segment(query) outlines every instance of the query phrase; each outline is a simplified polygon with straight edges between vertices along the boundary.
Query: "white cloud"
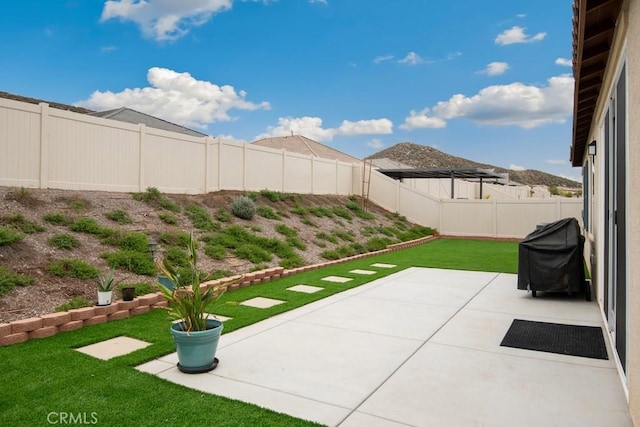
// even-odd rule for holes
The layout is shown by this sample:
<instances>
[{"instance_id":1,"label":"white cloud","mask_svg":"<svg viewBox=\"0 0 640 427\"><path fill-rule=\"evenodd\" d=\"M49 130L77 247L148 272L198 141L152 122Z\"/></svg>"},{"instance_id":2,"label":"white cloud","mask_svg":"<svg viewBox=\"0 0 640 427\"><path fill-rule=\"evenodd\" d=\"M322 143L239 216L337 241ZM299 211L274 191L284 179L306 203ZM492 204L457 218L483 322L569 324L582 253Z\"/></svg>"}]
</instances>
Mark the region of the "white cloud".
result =
<instances>
[{"instance_id":1,"label":"white cloud","mask_svg":"<svg viewBox=\"0 0 640 427\"><path fill-rule=\"evenodd\" d=\"M147 72L147 78L151 86L142 88L125 89L117 93L109 91L101 92L96 90L89 99L76 103L80 106L100 111L119 108L123 106L173 122L187 127L204 128L209 124L214 122L234 120L229 114L230 109L245 110L270 109L269 102L254 103L246 100L246 91L236 92L234 87L227 85L219 86L207 81L197 80L188 73L179 73L169 69L154 67Z\"/></svg>"},{"instance_id":2,"label":"white cloud","mask_svg":"<svg viewBox=\"0 0 640 427\"><path fill-rule=\"evenodd\" d=\"M460 52L453 52L446 55L446 60L452 60L456 58L461 56L463 54Z\"/></svg>"},{"instance_id":3,"label":"white cloud","mask_svg":"<svg viewBox=\"0 0 640 427\"><path fill-rule=\"evenodd\" d=\"M569 163L568 160L558 159L550 159L545 161L547 162L545 163L556 165L565 165Z\"/></svg>"},{"instance_id":4,"label":"white cloud","mask_svg":"<svg viewBox=\"0 0 640 427\"><path fill-rule=\"evenodd\" d=\"M392 55L385 55L383 56L379 56L375 58L374 58L373 62L377 64L380 63L392 60L395 57Z\"/></svg>"},{"instance_id":5,"label":"white cloud","mask_svg":"<svg viewBox=\"0 0 640 427\"><path fill-rule=\"evenodd\" d=\"M309 0L309 3L313 4L314 3L318 3L326 5L328 5L328 1L326 0Z\"/></svg>"},{"instance_id":6,"label":"white cloud","mask_svg":"<svg viewBox=\"0 0 640 427\"><path fill-rule=\"evenodd\" d=\"M322 118L309 116L296 118L289 117L283 118L278 118L278 126L269 126L266 132L257 136L256 139L278 136L286 136L292 134L300 134L317 141L331 141L337 135L356 135L379 134L388 134L392 133L392 122L387 119L383 119L363 120L355 122L344 120L339 128L323 128L323 123Z\"/></svg>"},{"instance_id":7,"label":"white cloud","mask_svg":"<svg viewBox=\"0 0 640 427\"><path fill-rule=\"evenodd\" d=\"M517 171L523 171L527 169L525 167L513 164L511 164L508 169L510 170Z\"/></svg>"},{"instance_id":8,"label":"white cloud","mask_svg":"<svg viewBox=\"0 0 640 427\"><path fill-rule=\"evenodd\" d=\"M380 140L376 138L375 138L365 144L371 148L375 149L379 149L383 147L384 145L384 143Z\"/></svg>"},{"instance_id":9,"label":"white cloud","mask_svg":"<svg viewBox=\"0 0 640 427\"><path fill-rule=\"evenodd\" d=\"M109 46L105 46L101 47L101 52L108 52L116 50L116 47L112 45L107 45Z\"/></svg>"},{"instance_id":10,"label":"white cloud","mask_svg":"<svg viewBox=\"0 0 640 427\"><path fill-rule=\"evenodd\" d=\"M337 132L342 135L352 135L375 134L391 134L392 132L393 123L389 119L383 118L384 119L362 120L355 122L344 120L342 124L338 129Z\"/></svg>"},{"instance_id":11,"label":"white cloud","mask_svg":"<svg viewBox=\"0 0 640 427\"><path fill-rule=\"evenodd\" d=\"M509 64L505 62L492 62L487 65L485 69L481 71L481 72L490 76L500 75L505 73L509 68Z\"/></svg>"},{"instance_id":12,"label":"white cloud","mask_svg":"<svg viewBox=\"0 0 640 427\"><path fill-rule=\"evenodd\" d=\"M562 75L548 79L548 84L542 87L517 83L489 86L470 97L460 94L453 95L448 101L441 101L431 108L426 108L419 112L412 111L400 128L409 130L417 128L437 128L446 126L446 120L461 118L465 118L482 125L502 126L515 125L524 128L529 128L552 123L564 123L572 113L573 99L573 78L569 75Z\"/></svg>"},{"instance_id":13,"label":"white cloud","mask_svg":"<svg viewBox=\"0 0 640 427\"><path fill-rule=\"evenodd\" d=\"M521 14L517 14L516 17L519 18L525 18L527 15L523 13L519 13Z\"/></svg>"},{"instance_id":14,"label":"white cloud","mask_svg":"<svg viewBox=\"0 0 640 427\"><path fill-rule=\"evenodd\" d=\"M107 0L104 6L101 17L101 22L116 18L125 21L132 21L139 26L145 36L160 41L168 41L175 40L187 34L191 28L202 25L209 21L213 14L231 9L233 0L183 0L179 1L171 0Z\"/></svg>"},{"instance_id":15,"label":"white cloud","mask_svg":"<svg viewBox=\"0 0 640 427\"><path fill-rule=\"evenodd\" d=\"M442 128L446 127L446 121L438 117L430 116L430 108L426 108L419 112L413 111L410 112L410 116L405 118L405 122L399 126L402 129L409 130L419 128Z\"/></svg>"},{"instance_id":16,"label":"white cloud","mask_svg":"<svg viewBox=\"0 0 640 427\"><path fill-rule=\"evenodd\" d=\"M555 64L563 66L572 67L573 65L573 63L571 59L561 58L560 57L555 60Z\"/></svg>"},{"instance_id":17,"label":"white cloud","mask_svg":"<svg viewBox=\"0 0 640 427\"><path fill-rule=\"evenodd\" d=\"M525 28L518 26L513 26L513 27L504 31L497 36L494 43L501 45L506 45L522 43L531 43L543 40L546 36L546 33L542 32L536 34L532 36L524 33Z\"/></svg>"},{"instance_id":18,"label":"white cloud","mask_svg":"<svg viewBox=\"0 0 640 427\"><path fill-rule=\"evenodd\" d=\"M398 61L400 63L411 65L416 65L423 62L423 60L417 53L413 52L409 52L404 58Z\"/></svg>"}]
</instances>

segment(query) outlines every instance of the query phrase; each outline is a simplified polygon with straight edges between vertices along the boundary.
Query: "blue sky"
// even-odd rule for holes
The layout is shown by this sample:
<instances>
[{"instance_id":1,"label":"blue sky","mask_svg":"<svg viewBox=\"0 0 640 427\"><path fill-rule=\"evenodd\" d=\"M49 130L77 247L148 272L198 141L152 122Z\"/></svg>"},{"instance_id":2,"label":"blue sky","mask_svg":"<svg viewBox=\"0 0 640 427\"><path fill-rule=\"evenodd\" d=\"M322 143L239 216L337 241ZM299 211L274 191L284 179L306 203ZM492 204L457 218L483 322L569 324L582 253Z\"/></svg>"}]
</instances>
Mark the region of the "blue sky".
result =
<instances>
[{"instance_id":1,"label":"blue sky","mask_svg":"<svg viewBox=\"0 0 640 427\"><path fill-rule=\"evenodd\" d=\"M125 106L214 135L248 142L268 136L300 134L360 158L405 141L431 146L453 155L508 168L536 169L580 180L580 170L571 167L568 158L571 141L573 82L571 71L572 0L488 1L450 0L96 0L17 0L3 2L0 18L0 91L103 110Z\"/></svg>"}]
</instances>

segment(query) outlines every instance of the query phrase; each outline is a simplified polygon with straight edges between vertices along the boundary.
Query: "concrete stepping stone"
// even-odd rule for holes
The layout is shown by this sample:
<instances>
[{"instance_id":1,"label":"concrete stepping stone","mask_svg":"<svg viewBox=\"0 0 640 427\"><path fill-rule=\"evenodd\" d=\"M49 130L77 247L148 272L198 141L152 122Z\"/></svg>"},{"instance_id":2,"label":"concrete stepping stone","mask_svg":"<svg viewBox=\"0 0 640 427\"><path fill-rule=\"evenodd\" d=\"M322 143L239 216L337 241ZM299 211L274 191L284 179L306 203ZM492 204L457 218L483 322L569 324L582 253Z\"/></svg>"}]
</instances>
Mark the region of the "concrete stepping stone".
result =
<instances>
[{"instance_id":1,"label":"concrete stepping stone","mask_svg":"<svg viewBox=\"0 0 640 427\"><path fill-rule=\"evenodd\" d=\"M241 302L240 305L252 307L257 308L269 308L282 303L287 302L285 301L262 297L257 297Z\"/></svg>"},{"instance_id":2,"label":"concrete stepping stone","mask_svg":"<svg viewBox=\"0 0 640 427\"><path fill-rule=\"evenodd\" d=\"M123 336L122 336L82 347L76 348L77 351L99 359L106 360L128 354L151 345L151 343L136 339Z\"/></svg>"},{"instance_id":3,"label":"concrete stepping stone","mask_svg":"<svg viewBox=\"0 0 640 427\"><path fill-rule=\"evenodd\" d=\"M372 267L385 268L393 268L397 266L397 265L381 263L375 263L371 265Z\"/></svg>"},{"instance_id":4,"label":"concrete stepping stone","mask_svg":"<svg viewBox=\"0 0 640 427\"><path fill-rule=\"evenodd\" d=\"M292 291L306 293L310 294L313 293L317 292L324 289L324 288L320 287L301 284L297 285L287 288L287 290Z\"/></svg>"},{"instance_id":5,"label":"concrete stepping stone","mask_svg":"<svg viewBox=\"0 0 640 427\"><path fill-rule=\"evenodd\" d=\"M354 269L356 270L351 270L350 273L364 275L372 275L377 273L376 271L359 269Z\"/></svg>"},{"instance_id":6,"label":"concrete stepping stone","mask_svg":"<svg viewBox=\"0 0 640 427\"><path fill-rule=\"evenodd\" d=\"M353 280L352 278L349 278L337 276L328 276L326 277L321 279L321 280L330 282L343 283Z\"/></svg>"}]
</instances>

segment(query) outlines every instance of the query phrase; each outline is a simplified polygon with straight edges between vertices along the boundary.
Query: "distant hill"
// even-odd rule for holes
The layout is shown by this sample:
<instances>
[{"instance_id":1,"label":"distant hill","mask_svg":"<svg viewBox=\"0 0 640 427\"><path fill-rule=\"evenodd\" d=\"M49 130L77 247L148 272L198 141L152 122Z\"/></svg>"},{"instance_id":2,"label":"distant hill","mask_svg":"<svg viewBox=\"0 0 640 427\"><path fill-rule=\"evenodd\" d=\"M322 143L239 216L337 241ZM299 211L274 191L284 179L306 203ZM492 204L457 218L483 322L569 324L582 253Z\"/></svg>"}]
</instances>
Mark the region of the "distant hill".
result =
<instances>
[{"instance_id":1,"label":"distant hill","mask_svg":"<svg viewBox=\"0 0 640 427\"><path fill-rule=\"evenodd\" d=\"M519 171L511 170L487 164L480 163L459 157L453 156L428 146L407 142L402 142L367 157L368 159L385 158L417 168L473 168L494 169L498 173L509 173L510 180L523 184L533 186L538 185L563 187L572 188L581 188L581 183L537 170L527 170Z\"/></svg>"}]
</instances>

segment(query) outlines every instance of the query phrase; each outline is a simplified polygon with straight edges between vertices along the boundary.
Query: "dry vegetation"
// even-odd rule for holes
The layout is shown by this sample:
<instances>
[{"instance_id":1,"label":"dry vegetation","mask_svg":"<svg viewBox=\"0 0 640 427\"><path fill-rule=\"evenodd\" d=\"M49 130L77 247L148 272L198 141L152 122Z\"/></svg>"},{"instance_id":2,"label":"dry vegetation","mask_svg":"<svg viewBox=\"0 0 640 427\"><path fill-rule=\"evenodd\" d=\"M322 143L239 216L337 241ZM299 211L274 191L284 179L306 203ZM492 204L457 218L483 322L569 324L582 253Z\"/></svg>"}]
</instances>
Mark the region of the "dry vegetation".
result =
<instances>
[{"instance_id":1,"label":"dry vegetation","mask_svg":"<svg viewBox=\"0 0 640 427\"><path fill-rule=\"evenodd\" d=\"M200 242L200 267L203 271L229 275L280 265L291 267L321 262L328 257L341 257L374 249L380 245L416 237L431 230L409 224L402 218L370 203L366 213L358 209L362 201L344 196L292 195L266 191L249 194L225 191L200 195L164 195L151 188L142 194L31 189L0 187L0 323L49 313L74 298L93 304L96 298L95 273L107 273L111 264L121 262L116 274L125 282L138 284L141 293L154 287L155 271L138 274L128 270L144 270L143 261L151 259L147 242L159 242L156 258L169 255L180 262L182 239L192 231ZM254 198L257 211L251 220L237 218L231 211L232 200L242 195ZM238 244L238 235L252 241ZM126 258L137 250L140 258Z\"/></svg>"}]
</instances>

